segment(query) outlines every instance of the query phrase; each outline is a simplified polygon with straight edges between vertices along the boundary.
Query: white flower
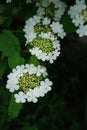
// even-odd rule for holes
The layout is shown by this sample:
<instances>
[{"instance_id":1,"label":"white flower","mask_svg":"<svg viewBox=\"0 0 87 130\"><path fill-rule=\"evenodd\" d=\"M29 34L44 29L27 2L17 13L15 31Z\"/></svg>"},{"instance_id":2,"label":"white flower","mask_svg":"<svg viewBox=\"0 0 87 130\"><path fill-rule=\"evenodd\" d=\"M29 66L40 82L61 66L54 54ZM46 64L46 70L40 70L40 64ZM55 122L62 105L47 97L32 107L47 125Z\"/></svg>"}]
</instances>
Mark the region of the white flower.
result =
<instances>
[{"instance_id":1,"label":"white flower","mask_svg":"<svg viewBox=\"0 0 87 130\"><path fill-rule=\"evenodd\" d=\"M6 88L9 89L10 92L14 92L14 91L19 89L19 86L16 84L18 84L17 75L15 72L14 74L12 73L8 75L8 79L7 83Z\"/></svg>"},{"instance_id":2,"label":"white flower","mask_svg":"<svg viewBox=\"0 0 87 130\"><path fill-rule=\"evenodd\" d=\"M58 22L52 22L52 24L50 26L52 29L54 33L58 35L58 37L64 38L65 34L66 35L63 29L63 25Z\"/></svg>"},{"instance_id":3,"label":"white flower","mask_svg":"<svg viewBox=\"0 0 87 130\"><path fill-rule=\"evenodd\" d=\"M50 19L46 17L45 17L43 21L42 20L43 25L47 25L50 24Z\"/></svg>"},{"instance_id":4,"label":"white flower","mask_svg":"<svg viewBox=\"0 0 87 130\"><path fill-rule=\"evenodd\" d=\"M87 25L83 25L79 26L79 27L76 32L77 32L77 33L80 37L87 36Z\"/></svg>"},{"instance_id":5,"label":"white flower","mask_svg":"<svg viewBox=\"0 0 87 130\"><path fill-rule=\"evenodd\" d=\"M6 3L11 3L11 0L6 0Z\"/></svg>"},{"instance_id":6,"label":"white flower","mask_svg":"<svg viewBox=\"0 0 87 130\"><path fill-rule=\"evenodd\" d=\"M33 95L37 98L41 97L40 96L40 88L37 87L33 89Z\"/></svg>"},{"instance_id":7,"label":"white flower","mask_svg":"<svg viewBox=\"0 0 87 130\"><path fill-rule=\"evenodd\" d=\"M82 10L86 9L86 5L84 0L80 1L81 0L76 0L76 4L72 6L70 6L70 10L69 8L68 13L72 19L76 17ZM84 2L83 3L83 1L84 1Z\"/></svg>"},{"instance_id":8,"label":"white flower","mask_svg":"<svg viewBox=\"0 0 87 130\"><path fill-rule=\"evenodd\" d=\"M53 61L56 60L60 53L60 46L59 41L54 39L54 41L52 41L53 46L52 44L53 51L48 53L42 51L39 47L35 47L31 49L29 49L29 52L33 55L34 55L40 60L45 61L49 61L51 63L55 62ZM46 48L47 50L47 45ZM45 38L46 38L46 37L45 36ZM49 39L50 39L50 38L49 37ZM43 38L43 40L44 40L44 39ZM52 38L52 40L53 40L53 39Z\"/></svg>"},{"instance_id":9,"label":"white flower","mask_svg":"<svg viewBox=\"0 0 87 130\"><path fill-rule=\"evenodd\" d=\"M43 86L44 90L50 91L51 89L50 85L51 86L54 84L50 81L49 80L47 77L44 82L43 80L41 83L41 86Z\"/></svg>"},{"instance_id":10,"label":"white flower","mask_svg":"<svg viewBox=\"0 0 87 130\"><path fill-rule=\"evenodd\" d=\"M50 19L46 17L43 18L39 16L33 16L33 17L28 19L27 21L26 19L26 23L23 30L25 33L25 35L24 35L26 39L26 46L28 43L29 45L31 41L32 43L34 39L38 37L36 36L40 36L45 38L46 36L46 39L49 35L52 40L53 36L53 33L55 35L56 34L59 36L57 37L64 38L65 34L64 30L63 29L63 25L58 22L52 22L52 25L51 23L51 19ZM51 37L52 35L52 39ZM40 25L37 25L38 24Z\"/></svg>"},{"instance_id":11,"label":"white flower","mask_svg":"<svg viewBox=\"0 0 87 130\"><path fill-rule=\"evenodd\" d=\"M16 103L25 103L26 101L26 96L21 90L18 94L14 94L15 99Z\"/></svg>"},{"instance_id":12,"label":"white flower","mask_svg":"<svg viewBox=\"0 0 87 130\"><path fill-rule=\"evenodd\" d=\"M44 97L44 96L48 91L42 86L40 86L40 97Z\"/></svg>"},{"instance_id":13,"label":"white flower","mask_svg":"<svg viewBox=\"0 0 87 130\"><path fill-rule=\"evenodd\" d=\"M47 76L46 69L45 67L41 67L39 64L37 67L36 74L37 76L41 76L42 73L44 75L42 76Z\"/></svg>"},{"instance_id":14,"label":"white flower","mask_svg":"<svg viewBox=\"0 0 87 130\"><path fill-rule=\"evenodd\" d=\"M26 43L26 45L30 43L28 42L32 42L36 37L36 34L34 30L34 26L38 23L39 23L41 18L38 16L33 16L33 18L28 18L30 19L26 20L26 24L23 30L25 33L25 35L24 35L27 40Z\"/></svg>"},{"instance_id":15,"label":"white flower","mask_svg":"<svg viewBox=\"0 0 87 130\"><path fill-rule=\"evenodd\" d=\"M42 16L43 18L45 10L43 7L39 7L37 11L37 15L40 16Z\"/></svg>"},{"instance_id":16,"label":"white flower","mask_svg":"<svg viewBox=\"0 0 87 130\"><path fill-rule=\"evenodd\" d=\"M26 0L26 3L31 3L33 1L31 0ZM6 3L11 3L11 0L6 0Z\"/></svg>"},{"instance_id":17,"label":"white flower","mask_svg":"<svg viewBox=\"0 0 87 130\"><path fill-rule=\"evenodd\" d=\"M6 86L7 90L8 88L10 92L14 92L14 91L19 89L19 86L12 83L9 84L11 85L7 84Z\"/></svg>"},{"instance_id":18,"label":"white flower","mask_svg":"<svg viewBox=\"0 0 87 130\"><path fill-rule=\"evenodd\" d=\"M56 49L57 50L53 51L53 55L52 53L49 54L49 58L51 65L54 61L54 59L55 61L60 54L60 52Z\"/></svg>"},{"instance_id":19,"label":"white flower","mask_svg":"<svg viewBox=\"0 0 87 130\"><path fill-rule=\"evenodd\" d=\"M41 37L45 39L50 39L52 41L56 40L58 38L51 34L53 33L50 32L46 33L42 32L40 32L42 33L38 36Z\"/></svg>"},{"instance_id":20,"label":"white flower","mask_svg":"<svg viewBox=\"0 0 87 130\"><path fill-rule=\"evenodd\" d=\"M36 2L36 6L38 7L37 11L37 15L43 17L45 16L48 17L52 18L54 20L59 21L64 13L66 8L66 4L63 2L59 0L43 0L39 2Z\"/></svg>"},{"instance_id":21,"label":"white flower","mask_svg":"<svg viewBox=\"0 0 87 130\"><path fill-rule=\"evenodd\" d=\"M29 44L28 48L29 48L29 52L33 55L35 55L39 60L46 61L50 61L48 62L53 63L55 59L56 60L60 53L60 47L58 38L65 38L63 37L67 34L64 32L63 25L58 22L52 22L51 24L51 19L50 19L46 17L42 18L39 16L33 16L33 17L28 19L26 22L26 24L23 30L24 30L25 34L26 41L26 45L28 45ZM56 42L57 44L54 43ZM29 47L30 46L30 49Z\"/></svg>"},{"instance_id":22,"label":"white flower","mask_svg":"<svg viewBox=\"0 0 87 130\"><path fill-rule=\"evenodd\" d=\"M84 3L85 5L85 0L76 0L76 4L82 6Z\"/></svg>"},{"instance_id":23,"label":"white flower","mask_svg":"<svg viewBox=\"0 0 87 130\"><path fill-rule=\"evenodd\" d=\"M42 97L49 91L51 91L52 82L50 81L48 80L50 79L46 79L43 81L41 81L40 86L41 84L39 91L40 91L39 95L40 93L40 97Z\"/></svg>"},{"instance_id":24,"label":"white flower","mask_svg":"<svg viewBox=\"0 0 87 130\"><path fill-rule=\"evenodd\" d=\"M59 45L60 41L56 40L53 42L53 46L54 48L58 48L59 51L60 49L60 43Z\"/></svg>"},{"instance_id":25,"label":"white flower","mask_svg":"<svg viewBox=\"0 0 87 130\"><path fill-rule=\"evenodd\" d=\"M29 74L35 74L37 69L34 65L35 64L29 64L31 65L27 64L26 63L26 67L27 69Z\"/></svg>"},{"instance_id":26,"label":"white flower","mask_svg":"<svg viewBox=\"0 0 87 130\"><path fill-rule=\"evenodd\" d=\"M78 15L77 15L75 19L72 20L72 21L75 25L76 26L82 25L83 23L83 17Z\"/></svg>"},{"instance_id":27,"label":"white flower","mask_svg":"<svg viewBox=\"0 0 87 130\"><path fill-rule=\"evenodd\" d=\"M64 38L65 34L66 35L63 29L63 25L58 22L52 22L51 24L51 20L48 18L47 17L43 18L42 18L38 16L33 16L33 18L29 18L26 22L26 24L23 30L24 30L26 39L27 39L26 44L27 45L28 43L31 47L29 48L29 52L33 55L35 55L39 60L46 61L50 61L48 62L53 63L55 59L56 60L60 53L60 49L59 40L56 40L60 37L60 38ZM58 35L58 38L57 37Z\"/></svg>"},{"instance_id":28,"label":"white flower","mask_svg":"<svg viewBox=\"0 0 87 130\"><path fill-rule=\"evenodd\" d=\"M76 32L80 37L85 36L87 36L87 32L86 34L87 30L87 5L85 4L85 0L76 0L76 1L75 5L71 6L68 12L68 13L70 16L72 20L72 21L77 28Z\"/></svg>"},{"instance_id":29,"label":"white flower","mask_svg":"<svg viewBox=\"0 0 87 130\"><path fill-rule=\"evenodd\" d=\"M8 88L10 92L15 92L14 96L16 104L17 103L25 103L26 101L36 103L38 100L38 98L44 96L50 89L51 91L52 82L48 79L46 78L47 74L48 76L47 71L45 67L40 65L36 66L33 64L27 64L25 65L17 66L17 67L13 69L11 73L7 76L8 78L6 86L7 90ZM42 87L42 82L46 83L44 84L46 85ZM46 81L47 80L49 81Z\"/></svg>"},{"instance_id":30,"label":"white flower","mask_svg":"<svg viewBox=\"0 0 87 130\"><path fill-rule=\"evenodd\" d=\"M32 42L36 37L36 33L34 33L33 29L32 32L28 35L29 34L25 34L26 39L27 37L26 45L30 43L28 42Z\"/></svg>"},{"instance_id":31,"label":"white flower","mask_svg":"<svg viewBox=\"0 0 87 130\"><path fill-rule=\"evenodd\" d=\"M26 97L27 97L27 100L28 102L33 102L33 103L36 103L38 101L38 98L37 98L36 94L34 95L33 90L30 90L29 92L27 92ZM36 96L36 97L35 96Z\"/></svg>"},{"instance_id":32,"label":"white flower","mask_svg":"<svg viewBox=\"0 0 87 130\"><path fill-rule=\"evenodd\" d=\"M29 49L29 53L30 51L32 55L36 55L36 57L39 57L41 55L42 51L38 49L40 48L36 47L35 48Z\"/></svg>"},{"instance_id":33,"label":"white flower","mask_svg":"<svg viewBox=\"0 0 87 130\"><path fill-rule=\"evenodd\" d=\"M34 16L33 17L34 21L36 22L34 23L39 23L41 19L41 17L36 15Z\"/></svg>"},{"instance_id":34,"label":"white flower","mask_svg":"<svg viewBox=\"0 0 87 130\"><path fill-rule=\"evenodd\" d=\"M32 0L26 0L26 3L32 3Z\"/></svg>"}]
</instances>

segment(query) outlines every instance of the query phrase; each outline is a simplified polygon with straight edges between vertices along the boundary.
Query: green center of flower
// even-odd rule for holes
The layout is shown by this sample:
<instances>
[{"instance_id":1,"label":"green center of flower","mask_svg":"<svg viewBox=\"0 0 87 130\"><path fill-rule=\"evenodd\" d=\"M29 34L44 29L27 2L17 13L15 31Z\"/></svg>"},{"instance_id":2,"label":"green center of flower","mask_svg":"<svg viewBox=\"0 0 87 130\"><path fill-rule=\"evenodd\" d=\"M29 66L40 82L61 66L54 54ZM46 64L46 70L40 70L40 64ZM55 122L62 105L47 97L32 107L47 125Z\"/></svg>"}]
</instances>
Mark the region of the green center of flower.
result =
<instances>
[{"instance_id":1,"label":"green center of flower","mask_svg":"<svg viewBox=\"0 0 87 130\"><path fill-rule=\"evenodd\" d=\"M82 10L81 15L82 15L85 22L87 23L87 9L83 9L85 10Z\"/></svg>"},{"instance_id":2,"label":"green center of flower","mask_svg":"<svg viewBox=\"0 0 87 130\"><path fill-rule=\"evenodd\" d=\"M41 52L44 52L48 54L49 53L53 51L54 50L52 41L48 39L40 38L42 37L38 37L35 39L34 40L31 44L32 46L36 48L37 47L41 50L43 51Z\"/></svg>"},{"instance_id":3,"label":"green center of flower","mask_svg":"<svg viewBox=\"0 0 87 130\"><path fill-rule=\"evenodd\" d=\"M55 5L52 3L51 2L49 6L48 4L48 6L45 10L45 15L48 17L53 18L55 13Z\"/></svg>"},{"instance_id":4,"label":"green center of flower","mask_svg":"<svg viewBox=\"0 0 87 130\"><path fill-rule=\"evenodd\" d=\"M20 82L18 83L20 87L25 93L29 91L29 89L33 89L33 88L41 86L40 85L40 83L43 78L42 76L38 76L38 78L35 74L31 74L31 75L27 73L25 74L21 77L20 77L18 81Z\"/></svg>"},{"instance_id":5,"label":"green center of flower","mask_svg":"<svg viewBox=\"0 0 87 130\"><path fill-rule=\"evenodd\" d=\"M50 29L49 25L42 25L41 23L37 23L34 27L34 30L36 34L40 34L42 32L46 33L51 32L52 32L51 27Z\"/></svg>"}]
</instances>

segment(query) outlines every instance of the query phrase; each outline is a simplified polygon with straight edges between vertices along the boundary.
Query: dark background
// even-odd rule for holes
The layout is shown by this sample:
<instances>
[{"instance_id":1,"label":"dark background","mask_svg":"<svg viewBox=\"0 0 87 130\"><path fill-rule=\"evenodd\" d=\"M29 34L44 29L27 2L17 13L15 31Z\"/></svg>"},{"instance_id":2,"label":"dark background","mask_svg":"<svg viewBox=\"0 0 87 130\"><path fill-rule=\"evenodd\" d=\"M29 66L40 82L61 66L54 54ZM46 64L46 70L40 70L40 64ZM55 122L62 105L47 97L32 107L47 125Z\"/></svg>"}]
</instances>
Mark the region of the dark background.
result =
<instances>
[{"instance_id":1,"label":"dark background","mask_svg":"<svg viewBox=\"0 0 87 130\"><path fill-rule=\"evenodd\" d=\"M8 114L8 106L10 98L10 94L7 89L6 91L5 85L7 80L7 73L4 73L3 77L4 78L0 80L0 130L11 130L9 129L16 130L87 130L87 125L86 127L87 121L87 93L86 89L87 85L87 37L84 37L80 38L74 33L70 33L68 32L67 36L62 40L61 41L61 53L58 59L51 65L47 63L45 63L46 66L48 70L50 79L53 81L52 91L48 93L45 97L39 99L39 100L36 104L30 103L26 103L20 113L18 117L14 119L11 119ZM17 12L17 14L12 13L13 7L14 9L14 4L9 5L11 4L6 5L4 16L8 16L7 23L6 21L1 25L0 26L0 32L4 29L8 29L12 30L15 35L20 39L20 42L22 50L24 49L23 41L25 41L24 37L24 33L18 33L15 31L20 30L21 32L25 23L25 19L31 16L35 13L35 9L33 4L27 5L23 2L21 10ZM68 0L70 1L66 2L69 6L73 4L75 2ZM28 55L22 51L22 56L26 57ZM17 3L15 3L15 6L17 7L20 5ZM0 56L1 58L1 54L0 52ZM71 27L66 27L69 28Z\"/></svg>"}]
</instances>

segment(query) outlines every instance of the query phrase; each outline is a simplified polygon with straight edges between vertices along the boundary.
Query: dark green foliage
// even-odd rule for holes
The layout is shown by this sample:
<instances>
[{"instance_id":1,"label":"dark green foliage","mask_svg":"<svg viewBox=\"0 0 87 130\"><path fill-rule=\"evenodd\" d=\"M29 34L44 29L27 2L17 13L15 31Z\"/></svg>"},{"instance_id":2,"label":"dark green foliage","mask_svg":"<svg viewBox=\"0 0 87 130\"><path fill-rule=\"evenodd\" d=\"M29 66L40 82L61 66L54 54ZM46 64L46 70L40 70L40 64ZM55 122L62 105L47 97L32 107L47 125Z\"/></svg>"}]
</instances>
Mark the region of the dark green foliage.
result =
<instances>
[{"instance_id":1,"label":"dark green foliage","mask_svg":"<svg viewBox=\"0 0 87 130\"><path fill-rule=\"evenodd\" d=\"M17 38L13 35L11 31L5 30L3 30L0 36L0 50L2 53L2 59L4 57L8 57L8 63L11 69L12 68L13 68L17 66L18 65L20 65L24 63L24 59L20 56L20 44Z\"/></svg>"},{"instance_id":2,"label":"dark green foliage","mask_svg":"<svg viewBox=\"0 0 87 130\"><path fill-rule=\"evenodd\" d=\"M75 25L73 24L71 19L67 12L67 11L64 13L64 17L63 15L61 22L63 24L65 32L70 33L74 33L76 29Z\"/></svg>"},{"instance_id":3,"label":"dark green foliage","mask_svg":"<svg viewBox=\"0 0 87 130\"><path fill-rule=\"evenodd\" d=\"M0 69L1 67L0 72L0 79L1 79L7 67L7 63L6 59L4 59L0 61Z\"/></svg>"},{"instance_id":4,"label":"dark green foliage","mask_svg":"<svg viewBox=\"0 0 87 130\"><path fill-rule=\"evenodd\" d=\"M9 117L13 119L17 117L20 111L23 106L23 104L21 103L16 103L14 99L14 95L12 93L11 98L11 100L9 104L8 111L8 113Z\"/></svg>"}]
</instances>

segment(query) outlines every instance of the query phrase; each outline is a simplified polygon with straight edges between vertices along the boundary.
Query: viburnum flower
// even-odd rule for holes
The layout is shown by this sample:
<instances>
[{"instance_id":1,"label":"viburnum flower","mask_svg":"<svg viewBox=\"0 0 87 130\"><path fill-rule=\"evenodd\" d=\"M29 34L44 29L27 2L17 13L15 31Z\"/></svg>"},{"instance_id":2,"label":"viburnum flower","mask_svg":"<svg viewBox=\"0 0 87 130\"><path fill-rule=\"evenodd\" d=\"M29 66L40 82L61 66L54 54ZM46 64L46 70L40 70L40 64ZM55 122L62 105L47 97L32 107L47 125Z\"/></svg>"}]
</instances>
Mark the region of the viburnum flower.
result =
<instances>
[{"instance_id":1,"label":"viburnum flower","mask_svg":"<svg viewBox=\"0 0 87 130\"><path fill-rule=\"evenodd\" d=\"M29 52L33 55L35 55L39 60L46 61L50 61L48 62L53 63L54 59L55 61L58 56L59 56L60 52L60 43L59 45L60 41L57 39L61 38L65 38L64 37L66 34L63 29L63 25L58 22L52 22L51 24L51 20L49 18L45 17L46 18L42 18L39 16L33 16L33 17L28 19L26 22L26 24L23 30L25 32L26 44L27 45L29 45Z\"/></svg>"},{"instance_id":2,"label":"viburnum flower","mask_svg":"<svg viewBox=\"0 0 87 130\"><path fill-rule=\"evenodd\" d=\"M11 0L6 0L6 3L11 3L13 1ZM31 0L26 0L26 3L31 3L33 1Z\"/></svg>"},{"instance_id":3,"label":"viburnum flower","mask_svg":"<svg viewBox=\"0 0 87 130\"><path fill-rule=\"evenodd\" d=\"M69 14L71 18L73 23L74 23L77 28L76 32L77 32L80 37L85 36L87 36L87 34L85 30L87 29L86 25L87 27L87 5L85 4L85 0L76 0L76 4L70 7L69 12L68 10L68 14Z\"/></svg>"},{"instance_id":4,"label":"viburnum flower","mask_svg":"<svg viewBox=\"0 0 87 130\"><path fill-rule=\"evenodd\" d=\"M66 8L66 4L63 2L59 0L45 0L39 1L39 0L36 2L36 6L38 7L37 11L37 15L43 17L47 17L57 21L59 21L64 13Z\"/></svg>"},{"instance_id":5,"label":"viburnum flower","mask_svg":"<svg viewBox=\"0 0 87 130\"><path fill-rule=\"evenodd\" d=\"M35 15L34 16L30 18L27 20L26 19L26 23L23 30L25 33L25 35L24 35L27 41L26 40L26 44L30 44L28 43L31 42L38 36L43 32L44 33L49 33L49 32L56 36L56 37L61 38L65 38L63 37L67 34L64 32L63 25L58 22L53 21L53 22L50 21L52 20L46 17L43 18L39 16Z\"/></svg>"},{"instance_id":6,"label":"viburnum flower","mask_svg":"<svg viewBox=\"0 0 87 130\"><path fill-rule=\"evenodd\" d=\"M53 40L49 37L51 37L51 34L47 34L41 33L41 35L34 40L33 39L33 43L32 41L31 44L32 48L28 50L30 51L29 52L33 55L34 55L40 60L45 61L49 61L51 63L55 62L53 61L56 60L60 53L60 46L59 41L54 38Z\"/></svg>"},{"instance_id":7,"label":"viburnum flower","mask_svg":"<svg viewBox=\"0 0 87 130\"><path fill-rule=\"evenodd\" d=\"M17 103L25 103L26 101L35 103L36 102L37 102L39 97L41 97L45 96L46 93L51 90L52 83L47 77L47 71L45 67L40 65L36 66L33 64L25 64L27 65L22 65L18 66L12 70L12 72L7 76L8 78L6 86L7 90L8 88L10 92L14 92L14 96L16 104Z\"/></svg>"},{"instance_id":8,"label":"viburnum flower","mask_svg":"<svg viewBox=\"0 0 87 130\"><path fill-rule=\"evenodd\" d=\"M82 26L84 25L80 25L78 29L76 31L79 35L80 37L85 36L87 36L87 25Z\"/></svg>"},{"instance_id":9,"label":"viburnum flower","mask_svg":"<svg viewBox=\"0 0 87 130\"><path fill-rule=\"evenodd\" d=\"M32 3L32 0L26 0L26 3Z\"/></svg>"},{"instance_id":10,"label":"viburnum flower","mask_svg":"<svg viewBox=\"0 0 87 130\"><path fill-rule=\"evenodd\" d=\"M6 0L6 3L11 3L11 0Z\"/></svg>"}]
</instances>

